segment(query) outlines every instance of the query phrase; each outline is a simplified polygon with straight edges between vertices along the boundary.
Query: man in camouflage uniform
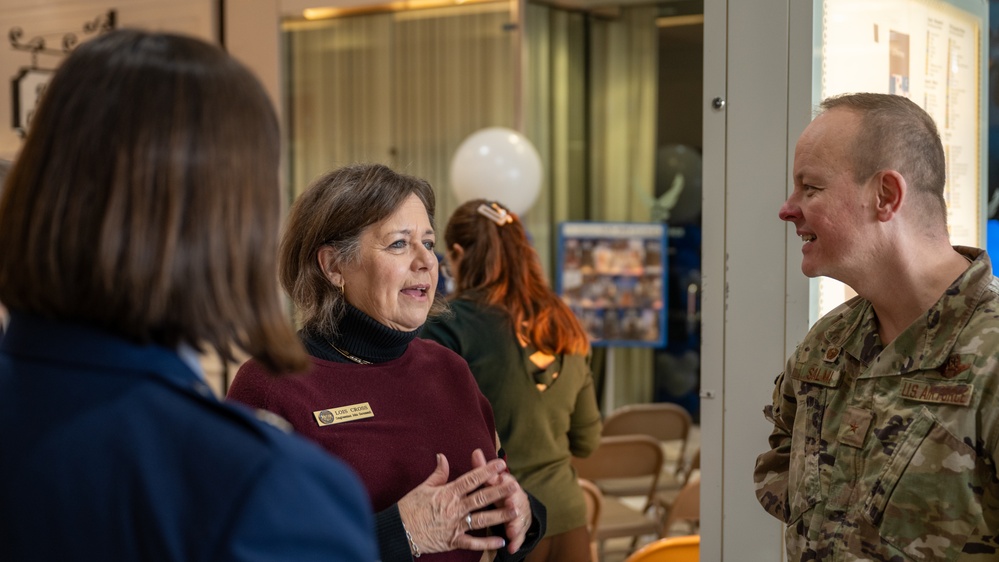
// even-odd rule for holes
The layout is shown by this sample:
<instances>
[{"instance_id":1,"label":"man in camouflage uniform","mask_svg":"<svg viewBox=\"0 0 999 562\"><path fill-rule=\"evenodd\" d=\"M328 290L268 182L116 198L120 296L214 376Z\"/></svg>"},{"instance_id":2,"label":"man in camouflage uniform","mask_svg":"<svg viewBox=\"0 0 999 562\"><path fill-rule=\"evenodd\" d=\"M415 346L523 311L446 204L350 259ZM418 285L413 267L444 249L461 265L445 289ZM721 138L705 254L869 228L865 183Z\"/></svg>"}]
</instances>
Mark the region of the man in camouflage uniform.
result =
<instances>
[{"instance_id":1,"label":"man in camouflage uniform","mask_svg":"<svg viewBox=\"0 0 999 562\"><path fill-rule=\"evenodd\" d=\"M821 113L800 136L794 158L794 190L779 212L782 220L793 222L803 242L802 272L811 277L823 275L843 281L859 294L818 321L799 345L776 382L773 404L764 411L775 427L769 439L771 449L758 458L754 475L758 499L767 511L784 522L788 561L936 561L999 560L999 484L995 466L999 435L999 286L985 251L949 245L943 194L945 165L942 145L934 122L922 109L903 97L875 94L855 94L824 100Z\"/></svg>"}]
</instances>

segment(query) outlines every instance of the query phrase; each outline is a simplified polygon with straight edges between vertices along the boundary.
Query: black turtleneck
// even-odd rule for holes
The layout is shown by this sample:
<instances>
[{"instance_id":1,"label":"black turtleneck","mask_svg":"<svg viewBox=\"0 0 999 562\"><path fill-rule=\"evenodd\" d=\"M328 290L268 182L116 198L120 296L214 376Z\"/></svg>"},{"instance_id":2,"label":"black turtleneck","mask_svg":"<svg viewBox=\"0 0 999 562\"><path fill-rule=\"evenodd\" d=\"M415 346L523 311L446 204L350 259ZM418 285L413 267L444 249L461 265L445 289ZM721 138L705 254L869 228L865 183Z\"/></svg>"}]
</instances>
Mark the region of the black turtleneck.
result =
<instances>
[{"instance_id":1,"label":"black turtleneck","mask_svg":"<svg viewBox=\"0 0 999 562\"><path fill-rule=\"evenodd\" d=\"M340 334L332 340L336 346L345 352L372 363L379 363L399 358L404 354L409 344L419 333L420 329L410 332L403 332L392 329L378 322L349 303L345 303L345 312L339 323ZM388 562L400 562L412 560L410 549L398 509L398 504L394 504L388 508L375 514L377 536L382 559ZM309 330L301 330L299 334L309 354L320 359L333 362L348 363L353 362L333 348L329 338Z\"/></svg>"},{"instance_id":2,"label":"black turtleneck","mask_svg":"<svg viewBox=\"0 0 999 562\"><path fill-rule=\"evenodd\" d=\"M420 328L410 332L397 331L384 325L348 303L345 303L345 312L339 323L339 334L332 340L332 344L345 352L372 363L381 363L399 358L404 354L409 344L420 333ZM329 339L322 335L308 330L303 330L299 333L307 349L308 353L317 358L333 362L348 363L352 361L334 349Z\"/></svg>"}]
</instances>

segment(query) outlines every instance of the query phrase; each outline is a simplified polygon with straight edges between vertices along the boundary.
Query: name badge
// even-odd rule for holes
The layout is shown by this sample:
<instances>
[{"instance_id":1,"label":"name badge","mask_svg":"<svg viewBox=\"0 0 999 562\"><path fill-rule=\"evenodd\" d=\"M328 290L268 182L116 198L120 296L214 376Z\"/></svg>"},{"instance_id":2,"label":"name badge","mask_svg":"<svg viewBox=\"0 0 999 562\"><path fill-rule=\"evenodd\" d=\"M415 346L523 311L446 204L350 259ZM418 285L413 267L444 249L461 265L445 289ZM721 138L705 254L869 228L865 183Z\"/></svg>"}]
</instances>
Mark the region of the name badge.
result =
<instances>
[{"instance_id":1,"label":"name badge","mask_svg":"<svg viewBox=\"0 0 999 562\"><path fill-rule=\"evenodd\" d=\"M971 403L974 388L971 384L958 383L930 382L913 379L903 379L900 394L903 398L921 402L967 406Z\"/></svg>"},{"instance_id":2,"label":"name badge","mask_svg":"<svg viewBox=\"0 0 999 562\"><path fill-rule=\"evenodd\" d=\"M808 364L802 366L794 371L792 378L805 382L828 387L834 387L838 385L841 375L841 371L829 368L823 365Z\"/></svg>"},{"instance_id":3,"label":"name badge","mask_svg":"<svg viewBox=\"0 0 999 562\"><path fill-rule=\"evenodd\" d=\"M326 409L312 412L319 426L326 426L373 417L373 412L368 402Z\"/></svg>"}]
</instances>

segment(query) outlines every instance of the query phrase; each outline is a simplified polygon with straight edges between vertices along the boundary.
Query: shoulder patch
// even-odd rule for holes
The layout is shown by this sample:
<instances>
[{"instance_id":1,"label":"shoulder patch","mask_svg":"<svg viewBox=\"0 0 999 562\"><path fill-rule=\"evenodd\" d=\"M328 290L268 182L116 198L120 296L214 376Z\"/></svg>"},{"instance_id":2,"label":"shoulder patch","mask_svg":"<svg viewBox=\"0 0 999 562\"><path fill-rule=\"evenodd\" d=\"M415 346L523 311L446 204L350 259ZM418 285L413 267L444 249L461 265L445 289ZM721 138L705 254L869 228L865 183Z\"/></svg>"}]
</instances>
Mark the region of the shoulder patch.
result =
<instances>
[{"instance_id":1,"label":"shoulder patch","mask_svg":"<svg viewBox=\"0 0 999 562\"><path fill-rule=\"evenodd\" d=\"M962 363L960 355L954 354L955 355L950 355L944 364L940 369L941 375L945 378L950 379L954 378L966 370L970 369L971 365L969 364Z\"/></svg>"}]
</instances>

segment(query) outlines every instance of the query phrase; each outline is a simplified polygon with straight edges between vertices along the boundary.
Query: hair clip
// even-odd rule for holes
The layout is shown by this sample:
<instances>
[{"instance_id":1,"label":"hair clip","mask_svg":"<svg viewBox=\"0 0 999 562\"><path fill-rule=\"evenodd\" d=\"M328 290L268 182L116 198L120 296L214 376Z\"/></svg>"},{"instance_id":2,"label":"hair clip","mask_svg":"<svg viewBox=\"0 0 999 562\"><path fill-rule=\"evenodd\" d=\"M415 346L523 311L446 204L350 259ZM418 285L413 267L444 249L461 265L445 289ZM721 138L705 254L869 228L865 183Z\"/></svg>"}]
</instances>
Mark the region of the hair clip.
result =
<instances>
[{"instance_id":1,"label":"hair clip","mask_svg":"<svg viewBox=\"0 0 999 562\"><path fill-rule=\"evenodd\" d=\"M513 216L505 209L495 202L491 204L481 204L477 209L478 213L488 218L501 227L509 223L513 223Z\"/></svg>"}]
</instances>

